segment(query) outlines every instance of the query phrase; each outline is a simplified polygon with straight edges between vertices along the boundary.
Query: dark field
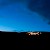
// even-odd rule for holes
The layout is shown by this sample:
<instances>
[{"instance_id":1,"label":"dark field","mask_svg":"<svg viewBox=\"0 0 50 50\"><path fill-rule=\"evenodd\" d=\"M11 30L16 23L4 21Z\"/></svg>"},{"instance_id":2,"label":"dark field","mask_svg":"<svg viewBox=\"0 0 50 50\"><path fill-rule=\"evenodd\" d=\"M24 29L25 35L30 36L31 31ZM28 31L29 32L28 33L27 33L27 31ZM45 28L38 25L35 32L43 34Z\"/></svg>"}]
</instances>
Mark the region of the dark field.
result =
<instances>
[{"instance_id":1,"label":"dark field","mask_svg":"<svg viewBox=\"0 0 50 50\"><path fill-rule=\"evenodd\" d=\"M5 46L2 48L7 49L5 48L11 49L15 49L13 50L18 49L49 49L50 45L49 47L50 43L50 32L40 32L43 34L39 35L35 35L31 36L30 34L30 36L26 34L28 32L24 32L18 33L20 32L13 32L15 33L11 32L1 32L0 33L2 33L4 34L1 34L0 35L3 35L1 37L1 42L2 46ZM5 35L4 33L6 33Z\"/></svg>"}]
</instances>

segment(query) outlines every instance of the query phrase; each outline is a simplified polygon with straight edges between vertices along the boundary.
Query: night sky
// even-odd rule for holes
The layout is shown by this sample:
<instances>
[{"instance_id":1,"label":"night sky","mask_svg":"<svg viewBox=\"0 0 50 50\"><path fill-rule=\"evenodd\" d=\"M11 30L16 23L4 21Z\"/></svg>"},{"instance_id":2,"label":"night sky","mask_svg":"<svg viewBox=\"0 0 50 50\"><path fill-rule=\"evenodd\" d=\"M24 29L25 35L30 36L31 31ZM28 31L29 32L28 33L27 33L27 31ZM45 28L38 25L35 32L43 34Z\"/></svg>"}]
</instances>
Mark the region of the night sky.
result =
<instances>
[{"instance_id":1,"label":"night sky","mask_svg":"<svg viewBox=\"0 0 50 50\"><path fill-rule=\"evenodd\" d=\"M27 8L28 6L27 5L28 3L27 3L28 1L26 2L26 1L21 1L19 0L19 1L16 0L16 1L13 0L13 1L9 0L6 1L6 0L0 0L0 29L1 31L14 31L15 29L16 31L49 31L50 32L50 25L48 24L49 17L48 17L48 20L42 16L42 13L39 14L39 12L36 12L36 11L30 10L29 8ZM20 2L19 1L20 1ZM37 10L38 10L38 9ZM45 10L46 11L46 10ZM46 14L47 14L47 13ZM41 14L41 15L40 14Z\"/></svg>"}]
</instances>

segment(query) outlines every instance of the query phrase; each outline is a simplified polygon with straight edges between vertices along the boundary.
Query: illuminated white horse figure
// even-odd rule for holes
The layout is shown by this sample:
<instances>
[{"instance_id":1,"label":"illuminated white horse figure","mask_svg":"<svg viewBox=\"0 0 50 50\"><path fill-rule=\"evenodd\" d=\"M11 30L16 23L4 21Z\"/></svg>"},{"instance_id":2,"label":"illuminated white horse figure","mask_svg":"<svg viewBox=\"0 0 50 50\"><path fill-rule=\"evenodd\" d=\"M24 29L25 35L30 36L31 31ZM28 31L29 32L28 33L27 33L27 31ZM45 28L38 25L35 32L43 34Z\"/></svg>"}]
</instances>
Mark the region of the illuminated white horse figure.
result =
<instances>
[{"instance_id":1,"label":"illuminated white horse figure","mask_svg":"<svg viewBox=\"0 0 50 50\"><path fill-rule=\"evenodd\" d=\"M42 33L36 32L28 32L28 35L38 35Z\"/></svg>"}]
</instances>

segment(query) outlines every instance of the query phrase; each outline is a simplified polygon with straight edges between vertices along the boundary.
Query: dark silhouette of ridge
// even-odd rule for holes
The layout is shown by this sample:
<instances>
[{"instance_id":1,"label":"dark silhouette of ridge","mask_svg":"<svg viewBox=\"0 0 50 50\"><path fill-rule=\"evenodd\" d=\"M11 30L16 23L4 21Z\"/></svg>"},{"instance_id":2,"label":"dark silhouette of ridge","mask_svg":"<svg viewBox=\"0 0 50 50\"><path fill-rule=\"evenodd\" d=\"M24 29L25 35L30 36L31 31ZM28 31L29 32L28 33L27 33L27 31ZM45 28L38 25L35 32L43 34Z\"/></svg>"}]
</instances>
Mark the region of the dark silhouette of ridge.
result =
<instances>
[{"instance_id":1,"label":"dark silhouette of ridge","mask_svg":"<svg viewBox=\"0 0 50 50\"><path fill-rule=\"evenodd\" d=\"M46 49L50 48L49 44L50 46L50 32L42 32L42 34L38 36L30 36L26 34L28 32L19 32L21 33L15 32L8 32L0 31L0 33L4 33L2 34L0 34L1 39L0 40L1 45L4 46L1 48L5 48L6 50L6 48L11 49ZM1 43L1 42L2 42L3 43Z\"/></svg>"}]
</instances>

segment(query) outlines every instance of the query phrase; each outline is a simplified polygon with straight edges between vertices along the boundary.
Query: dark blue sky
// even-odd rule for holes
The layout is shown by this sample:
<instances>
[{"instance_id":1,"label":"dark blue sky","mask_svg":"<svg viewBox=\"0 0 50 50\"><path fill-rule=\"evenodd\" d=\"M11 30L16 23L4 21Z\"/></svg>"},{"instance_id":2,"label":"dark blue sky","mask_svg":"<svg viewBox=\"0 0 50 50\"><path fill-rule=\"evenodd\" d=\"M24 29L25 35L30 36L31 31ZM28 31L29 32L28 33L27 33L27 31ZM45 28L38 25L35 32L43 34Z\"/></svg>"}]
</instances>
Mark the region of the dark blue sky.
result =
<instances>
[{"instance_id":1,"label":"dark blue sky","mask_svg":"<svg viewBox=\"0 0 50 50\"><path fill-rule=\"evenodd\" d=\"M47 21L43 21L42 15L41 17L38 13L30 11L31 10L27 9L26 4L20 2L18 3L14 2L16 3L9 4L7 5L5 4L4 6L0 6L0 30L7 31L11 31L15 30L20 31L50 31L50 25L47 24Z\"/></svg>"}]
</instances>

